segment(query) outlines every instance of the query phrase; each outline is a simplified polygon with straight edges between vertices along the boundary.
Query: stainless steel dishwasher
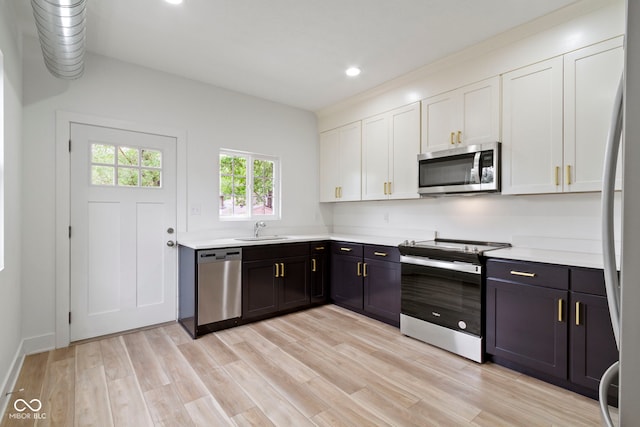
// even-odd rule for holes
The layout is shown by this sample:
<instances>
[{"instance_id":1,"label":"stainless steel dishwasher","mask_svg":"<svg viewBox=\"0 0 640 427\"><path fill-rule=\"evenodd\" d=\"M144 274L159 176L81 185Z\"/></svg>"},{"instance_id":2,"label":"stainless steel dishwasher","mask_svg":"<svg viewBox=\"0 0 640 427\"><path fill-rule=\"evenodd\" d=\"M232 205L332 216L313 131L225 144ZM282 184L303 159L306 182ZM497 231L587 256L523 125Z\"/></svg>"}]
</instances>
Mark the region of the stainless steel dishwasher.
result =
<instances>
[{"instance_id":1,"label":"stainless steel dishwasher","mask_svg":"<svg viewBox=\"0 0 640 427\"><path fill-rule=\"evenodd\" d=\"M231 249L217 249L198 251L197 262L197 326L203 325L241 317L242 287L241 288L242 248L233 248Z\"/></svg>"}]
</instances>

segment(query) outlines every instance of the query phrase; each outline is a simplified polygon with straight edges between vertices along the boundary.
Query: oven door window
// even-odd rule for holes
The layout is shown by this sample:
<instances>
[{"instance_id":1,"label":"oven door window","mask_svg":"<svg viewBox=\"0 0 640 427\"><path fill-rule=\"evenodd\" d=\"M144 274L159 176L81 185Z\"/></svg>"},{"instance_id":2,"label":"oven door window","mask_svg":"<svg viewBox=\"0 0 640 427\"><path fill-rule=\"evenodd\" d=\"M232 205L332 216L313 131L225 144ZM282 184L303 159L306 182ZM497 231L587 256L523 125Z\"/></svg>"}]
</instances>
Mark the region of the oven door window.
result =
<instances>
[{"instance_id":1,"label":"oven door window","mask_svg":"<svg viewBox=\"0 0 640 427\"><path fill-rule=\"evenodd\" d=\"M401 312L406 315L446 327L451 329L463 331L481 337L481 318L482 314L481 301L481 275L403 263L402 268L402 281Z\"/></svg>"}]
</instances>

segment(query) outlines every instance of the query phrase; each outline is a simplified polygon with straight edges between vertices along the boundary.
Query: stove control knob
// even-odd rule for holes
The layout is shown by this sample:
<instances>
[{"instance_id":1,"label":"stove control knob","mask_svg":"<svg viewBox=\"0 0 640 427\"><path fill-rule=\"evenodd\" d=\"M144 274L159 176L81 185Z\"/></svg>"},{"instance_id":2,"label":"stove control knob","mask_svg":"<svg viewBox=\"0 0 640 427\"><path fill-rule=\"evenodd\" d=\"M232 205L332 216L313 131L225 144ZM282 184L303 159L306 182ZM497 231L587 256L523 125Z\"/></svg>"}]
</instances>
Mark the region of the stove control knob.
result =
<instances>
[{"instance_id":1,"label":"stove control knob","mask_svg":"<svg viewBox=\"0 0 640 427\"><path fill-rule=\"evenodd\" d=\"M407 246L409 245L409 241L407 240L405 240L402 244L403 246Z\"/></svg>"},{"instance_id":2,"label":"stove control knob","mask_svg":"<svg viewBox=\"0 0 640 427\"><path fill-rule=\"evenodd\" d=\"M468 327L467 326L466 322L465 322L461 320L461 321L458 322L458 325L460 329L464 330Z\"/></svg>"},{"instance_id":3,"label":"stove control knob","mask_svg":"<svg viewBox=\"0 0 640 427\"><path fill-rule=\"evenodd\" d=\"M465 244L464 251L465 252L469 252L469 247L466 245Z\"/></svg>"},{"instance_id":4,"label":"stove control knob","mask_svg":"<svg viewBox=\"0 0 640 427\"><path fill-rule=\"evenodd\" d=\"M473 250L474 253L478 253L479 251L477 247L474 247Z\"/></svg>"},{"instance_id":5,"label":"stove control knob","mask_svg":"<svg viewBox=\"0 0 640 427\"><path fill-rule=\"evenodd\" d=\"M410 243L411 246L415 246L416 244L415 240L412 240Z\"/></svg>"}]
</instances>

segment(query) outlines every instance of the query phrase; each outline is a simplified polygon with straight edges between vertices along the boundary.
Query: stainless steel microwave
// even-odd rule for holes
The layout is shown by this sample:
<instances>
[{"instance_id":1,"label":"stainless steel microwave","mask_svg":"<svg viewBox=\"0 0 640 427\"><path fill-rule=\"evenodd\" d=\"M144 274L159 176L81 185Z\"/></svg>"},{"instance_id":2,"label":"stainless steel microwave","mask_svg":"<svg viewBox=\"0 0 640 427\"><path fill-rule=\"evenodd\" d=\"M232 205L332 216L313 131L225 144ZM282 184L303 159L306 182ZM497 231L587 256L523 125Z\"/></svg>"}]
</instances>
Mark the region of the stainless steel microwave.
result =
<instances>
[{"instance_id":1,"label":"stainless steel microwave","mask_svg":"<svg viewBox=\"0 0 640 427\"><path fill-rule=\"evenodd\" d=\"M500 142L493 142L424 153L418 155L419 181L419 187L418 191L421 196L429 196L443 194L489 192L500 192Z\"/></svg>"}]
</instances>

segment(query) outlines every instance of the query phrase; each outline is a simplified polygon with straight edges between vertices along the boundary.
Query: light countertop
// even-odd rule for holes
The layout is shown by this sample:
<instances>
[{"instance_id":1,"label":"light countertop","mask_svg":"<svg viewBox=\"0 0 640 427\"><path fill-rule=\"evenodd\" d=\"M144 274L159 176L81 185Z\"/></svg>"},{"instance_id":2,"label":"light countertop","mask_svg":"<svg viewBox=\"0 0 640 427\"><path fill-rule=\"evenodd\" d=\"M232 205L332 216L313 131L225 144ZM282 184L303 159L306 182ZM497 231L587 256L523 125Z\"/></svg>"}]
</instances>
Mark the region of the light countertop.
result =
<instances>
[{"instance_id":1,"label":"light countertop","mask_svg":"<svg viewBox=\"0 0 640 427\"><path fill-rule=\"evenodd\" d=\"M591 253L541 249L518 247L512 247L510 248L500 249L487 252L486 256L490 258L498 258L523 261L528 261L545 263L603 269L603 254Z\"/></svg>"}]
</instances>

